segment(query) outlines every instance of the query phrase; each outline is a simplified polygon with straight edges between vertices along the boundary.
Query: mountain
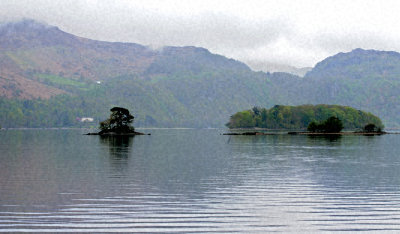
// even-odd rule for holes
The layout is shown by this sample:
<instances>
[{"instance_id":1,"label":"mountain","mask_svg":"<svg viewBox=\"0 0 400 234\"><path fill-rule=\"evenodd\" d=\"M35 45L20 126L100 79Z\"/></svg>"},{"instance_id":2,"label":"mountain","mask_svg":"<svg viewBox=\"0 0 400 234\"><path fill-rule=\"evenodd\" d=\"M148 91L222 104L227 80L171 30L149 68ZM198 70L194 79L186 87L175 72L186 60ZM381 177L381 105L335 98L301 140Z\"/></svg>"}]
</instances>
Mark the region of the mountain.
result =
<instances>
[{"instance_id":1,"label":"mountain","mask_svg":"<svg viewBox=\"0 0 400 234\"><path fill-rule=\"evenodd\" d=\"M323 77L327 79L340 76L338 77L353 79L373 79L377 77L381 77L384 79L397 79L396 74L400 74L400 55L398 52L390 51L364 50L359 48L347 53L340 53L333 56L329 57L318 63L316 65L313 69L306 74L307 77Z\"/></svg>"},{"instance_id":2,"label":"mountain","mask_svg":"<svg viewBox=\"0 0 400 234\"><path fill-rule=\"evenodd\" d=\"M309 72L305 75L304 80L299 87L310 91L303 98L314 102L332 104L338 104L351 106L360 109L369 111L381 116L387 126L399 126L400 120L400 54L392 51L383 51L356 49L347 53L339 53L320 62Z\"/></svg>"},{"instance_id":3,"label":"mountain","mask_svg":"<svg viewBox=\"0 0 400 234\"><path fill-rule=\"evenodd\" d=\"M341 53L328 58L319 63L303 77L282 72L271 73L255 72L242 62L211 53L207 49L192 46L182 47L166 47L156 50L134 43L104 42L78 37L62 31L56 27L47 25L30 20L0 25L0 124L4 127L46 127L83 126L77 119L83 117L93 117L95 121L94 125L108 117L109 109L114 106L121 106L129 109L135 117L135 127L222 127L235 112L256 106L271 107L275 105L330 104L344 105L372 112L383 120L386 127L400 126L399 108L400 54L396 52L376 51L357 49L348 53Z\"/></svg>"},{"instance_id":4,"label":"mountain","mask_svg":"<svg viewBox=\"0 0 400 234\"><path fill-rule=\"evenodd\" d=\"M61 79L68 79L74 81L89 81L102 80L115 76L132 73L143 72L154 59L156 53L146 47L131 43L113 43L96 41L78 37L64 32L56 27L42 24L32 20L25 20L20 22L3 24L0 28L0 78L0 95L8 97L18 97L27 99L38 98L49 98L69 91L55 85L49 85L49 81L53 75L61 78L57 80L62 83ZM12 80L8 79L13 76Z\"/></svg>"},{"instance_id":5,"label":"mountain","mask_svg":"<svg viewBox=\"0 0 400 234\"><path fill-rule=\"evenodd\" d=\"M389 51L366 50L358 48L350 52L337 54L327 58L320 62L302 78L298 76L285 73L273 73L269 75L269 95L274 102L281 105L324 104L351 106L358 109L367 111L379 116L387 127L400 127L400 85L400 53Z\"/></svg>"},{"instance_id":6,"label":"mountain","mask_svg":"<svg viewBox=\"0 0 400 234\"><path fill-rule=\"evenodd\" d=\"M1 57L0 70L0 80L4 81L0 93L3 97L0 101L0 107L3 111L0 115L1 126L27 126L31 127L50 126L65 126L76 125L75 117L90 116L99 121L107 117L110 108L116 105L126 107L134 113L136 126L183 127L210 127L223 126L227 118L239 109L254 105L273 104L268 99L265 74L252 72L248 66L241 62L211 53L207 49L195 47L165 47L159 50L153 50L147 47L132 43L116 43L96 41L78 37L64 32L56 27L49 26L30 20L1 25L0 44ZM21 81L30 82L31 86L24 85Z\"/></svg>"}]
</instances>

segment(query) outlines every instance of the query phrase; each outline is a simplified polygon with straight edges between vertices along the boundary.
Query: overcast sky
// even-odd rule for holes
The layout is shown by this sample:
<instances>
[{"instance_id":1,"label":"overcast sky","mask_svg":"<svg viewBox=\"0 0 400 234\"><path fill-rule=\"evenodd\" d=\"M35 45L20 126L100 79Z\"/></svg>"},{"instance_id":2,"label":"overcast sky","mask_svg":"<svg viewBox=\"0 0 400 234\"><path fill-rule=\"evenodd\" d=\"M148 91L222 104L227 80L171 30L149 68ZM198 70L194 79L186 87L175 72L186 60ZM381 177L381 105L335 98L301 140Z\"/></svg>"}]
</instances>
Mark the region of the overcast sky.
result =
<instances>
[{"instance_id":1,"label":"overcast sky","mask_svg":"<svg viewBox=\"0 0 400 234\"><path fill-rule=\"evenodd\" d=\"M159 47L165 45L185 46L190 45L204 47L213 52L244 61L256 61L270 63L286 64L298 67L313 66L322 59L340 52L345 52L358 48L400 51L400 1L380 0L373 1L369 0L344 0L326 1L322 0L308 1L278 0L274 1L260 0L239 0L235 1L211 0L103 0L0 0L0 21L4 22L24 18L34 19L54 25L67 32L84 37L98 40L132 42Z\"/></svg>"}]
</instances>

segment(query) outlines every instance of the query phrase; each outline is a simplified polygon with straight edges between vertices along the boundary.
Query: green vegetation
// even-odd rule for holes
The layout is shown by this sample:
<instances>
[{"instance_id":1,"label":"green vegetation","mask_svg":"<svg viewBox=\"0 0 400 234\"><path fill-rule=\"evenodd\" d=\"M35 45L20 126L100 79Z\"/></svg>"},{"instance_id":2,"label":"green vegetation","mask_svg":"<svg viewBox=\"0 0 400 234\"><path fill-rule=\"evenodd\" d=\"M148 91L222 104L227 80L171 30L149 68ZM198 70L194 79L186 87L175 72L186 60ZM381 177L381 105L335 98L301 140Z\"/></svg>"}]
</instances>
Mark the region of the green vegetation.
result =
<instances>
[{"instance_id":1,"label":"green vegetation","mask_svg":"<svg viewBox=\"0 0 400 234\"><path fill-rule=\"evenodd\" d=\"M119 107L113 107L113 108L109 110L112 112L110 116L107 120L100 122L100 128L101 132L98 134L110 133L108 132L121 133L133 133L134 131L134 127L130 125L133 121L134 117L130 114L128 109L123 108Z\"/></svg>"},{"instance_id":2,"label":"green vegetation","mask_svg":"<svg viewBox=\"0 0 400 234\"><path fill-rule=\"evenodd\" d=\"M396 52L356 49L348 53L340 53L324 60L317 64L304 78L303 82L298 82L292 86L301 91L305 94L299 96L302 102L313 103L317 102L330 104L331 103L353 106L363 110L367 110L375 113L379 113L386 125L391 127L400 126L400 104L400 97L399 93L400 87L400 54ZM291 91L296 92L292 87Z\"/></svg>"},{"instance_id":3,"label":"green vegetation","mask_svg":"<svg viewBox=\"0 0 400 234\"><path fill-rule=\"evenodd\" d=\"M69 91L73 91L77 89L82 91L86 91L90 88L89 84L82 81L77 80L64 77L58 75L48 74L36 74L37 79L42 83L55 87Z\"/></svg>"},{"instance_id":4,"label":"green vegetation","mask_svg":"<svg viewBox=\"0 0 400 234\"><path fill-rule=\"evenodd\" d=\"M110 77L98 85L87 79L72 79L64 76L33 72L33 75L41 74L38 79L44 84L64 90L69 94L55 96L48 100L38 99L27 100L0 98L0 121L4 127L79 127L83 124L77 121L76 117L91 117L95 119L94 127L100 121L107 118L107 111L114 106L124 106L135 111L135 125L143 127L222 127L226 122L226 118L239 110L243 110L252 105L263 105L269 108L275 103L282 103L288 105L323 102L328 103L342 103L379 114L393 126L400 122L398 105L392 104L400 102L398 93L399 87L392 77L392 85L382 79L365 78L367 83L362 79L346 79L342 76L321 78L325 73L317 69L313 74L302 78L284 73L265 74L252 72L241 63L218 56L214 58L212 54L205 51L194 51L185 61L185 56L181 55L181 59L172 59L175 55L165 55L161 57L143 73L139 74ZM333 113L305 107L303 113L299 112L293 120L287 117L293 111L290 106L281 106L268 111L261 108L253 118L253 111L243 111L236 114L231 127L257 127L279 129L306 129L311 121L323 121L331 116L340 117L346 129L361 129L370 121L358 118L358 110L337 110ZM207 61L211 55L211 61L220 60L218 67ZM370 91L368 87L378 87ZM384 82L374 86L375 82ZM203 65L198 63L204 61ZM364 124L353 124L359 122Z\"/></svg>"},{"instance_id":5,"label":"green vegetation","mask_svg":"<svg viewBox=\"0 0 400 234\"><path fill-rule=\"evenodd\" d=\"M107 118L109 109L115 106L122 106L135 111L135 126L146 127L223 127L227 117L238 110L243 109L251 103L261 103L272 104L268 97L268 86L262 74L252 77L247 77L246 72L242 74L223 69L213 72L206 72L207 68L197 73L183 75L175 74L152 80L152 77L162 77L157 74L149 74L149 79L144 79L138 75L130 75L111 78L99 84L95 84L87 90L77 89L73 92L64 88L69 94L59 95L47 100L43 99L36 99L28 100L0 98L0 121L4 127L79 127L83 124L76 120L77 117L91 117L95 119L94 127L101 121ZM248 82L251 78L252 82Z\"/></svg>"},{"instance_id":6,"label":"green vegetation","mask_svg":"<svg viewBox=\"0 0 400 234\"><path fill-rule=\"evenodd\" d=\"M95 119L94 127L99 121L108 117L106 113L112 106L123 106L135 110L135 125L143 127L222 127L226 122L227 116L255 105L270 108L276 103L286 105L317 104L321 103L351 106L374 113L379 113L386 126L400 127L400 78L400 54L395 52L364 50L358 49L348 53L339 53L320 62L303 78L285 73L267 73L251 71L245 64L223 56L214 54L203 48L191 47L167 47L156 51L140 45L131 43L117 43L82 40L66 33L60 33L59 29L46 27L35 22L24 23L19 26L30 26L19 32L13 32L15 27L10 27L11 34L4 33L8 38L0 41L4 53L0 53L0 111L0 121L4 127L79 127L83 124L75 119L83 117L90 117ZM281 109L255 111L257 117L252 116L254 111L244 111L237 114L237 121L231 126L295 129L299 128L306 129L311 121L323 121L331 116L337 116L342 120L345 128L363 128L357 122L369 123L359 119L354 119L357 114L313 112L307 109L303 119L287 118L292 110L284 105ZM21 45L13 45L12 41L18 41ZM101 80L101 84L97 84L96 80Z\"/></svg>"},{"instance_id":7,"label":"green vegetation","mask_svg":"<svg viewBox=\"0 0 400 234\"><path fill-rule=\"evenodd\" d=\"M333 117L329 117L328 119L321 123L316 123L318 122L313 121L308 125L307 130L313 132L333 133L339 133L343 128L343 124L341 120L339 118L332 116Z\"/></svg>"},{"instance_id":8,"label":"green vegetation","mask_svg":"<svg viewBox=\"0 0 400 234\"><path fill-rule=\"evenodd\" d=\"M310 128L316 131L336 131L340 128L339 120L345 129L362 129L367 123L373 123L383 130L384 126L379 118L370 113L364 112L350 107L337 105L320 105L283 106L281 105L277 105L270 109L255 107L253 109L239 112L230 117L230 121L225 125L230 128L256 128L279 129L303 129ZM320 125L318 123L327 120L328 122L321 123L323 124L325 129L319 129Z\"/></svg>"},{"instance_id":9,"label":"green vegetation","mask_svg":"<svg viewBox=\"0 0 400 234\"><path fill-rule=\"evenodd\" d=\"M80 87L84 87L85 85L84 83L71 79L67 79L67 78L55 75L49 74L37 74L36 76L40 79L41 79L45 82L54 83L52 84L66 85Z\"/></svg>"}]
</instances>

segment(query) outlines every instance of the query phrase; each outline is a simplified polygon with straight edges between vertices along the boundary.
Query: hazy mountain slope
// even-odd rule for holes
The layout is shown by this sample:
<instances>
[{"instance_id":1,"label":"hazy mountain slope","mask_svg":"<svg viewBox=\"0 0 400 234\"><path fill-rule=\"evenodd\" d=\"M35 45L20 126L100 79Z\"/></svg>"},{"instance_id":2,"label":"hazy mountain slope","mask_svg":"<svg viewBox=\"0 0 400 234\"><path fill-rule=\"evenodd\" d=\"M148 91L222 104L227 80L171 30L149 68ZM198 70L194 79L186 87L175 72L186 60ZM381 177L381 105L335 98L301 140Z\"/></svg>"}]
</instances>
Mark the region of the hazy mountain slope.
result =
<instances>
[{"instance_id":1,"label":"hazy mountain slope","mask_svg":"<svg viewBox=\"0 0 400 234\"><path fill-rule=\"evenodd\" d=\"M6 53L0 53L0 95L8 98L19 97L26 99L32 98L34 97L49 98L54 95L65 93L64 91L47 85L36 82L30 79L26 78L25 71L18 66Z\"/></svg>"},{"instance_id":2,"label":"hazy mountain slope","mask_svg":"<svg viewBox=\"0 0 400 234\"><path fill-rule=\"evenodd\" d=\"M0 95L9 97L32 98L48 98L53 95L63 93L59 87L49 87L53 84L46 84L40 79L42 75L56 75L63 78L91 82L127 74L133 74L142 72L147 68L154 58L155 52L143 46L132 43L113 43L96 41L78 37L64 32L55 27L46 25L30 20L25 20L20 22L4 24L0 26L0 77L8 77L12 74L18 74L18 79L22 81L15 82L14 89L18 91L11 94L4 90L0 91ZM43 92L32 92L32 87L40 88ZM25 83L30 83L30 86L26 86Z\"/></svg>"},{"instance_id":3,"label":"hazy mountain slope","mask_svg":"<svg viewBox=\"0 0 400 234\"><path fill-rule=\"evenodd\" d=\"M381 117L388 126L399 126L400 120L400 54L396 52L368 50L357 49L347 53L340 53L324 60L317 64L311 71L307 73L302 83L299 87L310 91L302 98L311 100L315 103L322 103L348 105L360 109L370 111Z\"/></svg>"},{"instance_id":4,"label":"hazy mountain slope","mask_svg":"<svg viewBox=\"0 0 400 234\"><path fill-rule=\"evenodd\" d=\"M61 31L57 28L29 20L0 26L0 124L5 127L26 126L34 127L79 126L75 118L85 116L94 117L98 122L108 116L110 107L117 105L129 108L136 117L135 121L138 126L169 127L222 127L228 120L230 116L238 111L256 106L271 107L275 105L328 104L346 105L371 112L383 119L386 126L400 126L399 108L400 56L395 52L369 51L358 49L348 53L341 53L321 61L304 78L286 73L273 73L253 72L244 63L218 55L210 53L207 49L194 47L166 47L156 51L134 43L116 43L96 41L78 37Z\"/></svg>"},{"instance_id":5,"label":"hazy mountain slope","mask_svg":"<svg viewBox=\"0 0 400 234\"><path fill-rule=\"evenodd\" d=\"M340 53L330 57L320 62L310 71L303 78L285 73L272 73L268 80L270 83L269 95L277 104L288 105L315 104L333 104L344 105L371 112L381 118L386 126L391 127L400 127L400 54L396 52L356 49L347 53Z\"/></svg>"},{"instance_id":6,"label":"hazy mountain slope","mask_svg":"<svg viewBox=\"0 0 400 234\"><path fill-rule=\"evenodd\" d=\"M364 50L359 48L347 53L340 53L330 57L316 64L314 68L306 74L306 77L324 77L325 79L330 78L347 78L355 80L358 79L373 79L377 77L381 77L385 79L398 79L398 74L400 74L400 55L398 52L390 51Z\"/></svg>"},{"instance_id":7,"label":"hazy mountain slope","mask_svg":"<svg viewBox=\"0 0 400 234\"><path fill-rule=\"evenodd\" d=\"M225 122L227 117L234 113L239 108L247 106L258 105L265 103L272 104L269 100L268 92L268 86L265 74L252 72L245 64L219 55L212 54L207 50L203 48L189 47L166 47L145 73L146 76L154 86L161 87L169 91L178 102L182 104L188 113L195 113L191 118L185 118L184 126L211 126L209 127L222 126Z\"/></svg>"},{"instance_id":8,"label":"hazy mountain slope","mask_svg":"<svg viewBox=\"0 0 400 234\"><path fill-rule=\"evenodd\" d=\"M204 48L190 47L168 47L155 51L136 44L99 42L76 37L63 32L56 28L42 25L31 21L9 24L2 34L14 37L17 44L12 46L11 38L3 39L2 50L9 54L8 59L14 63L15 67L4 66L0 69L22 71L24 78L41 85L48 87L47 91L41 92L36 96L24 95L30 91L23 86L16 87L19 93L7 96L22 99L37 97L46 98L41 93L48 93L51 88L67 94L66 96L54 97L48 100L33 100L34 104L23 100L10 102L4 99L1 108L6 110L8 106L13 105L14 114L7 117L5 112L0 119L4 126L61 126L74 124L76 117L91 116L99 120L107 116L109 107L118 105L130 108L137 118L135 120L138 125L145 126L176 127L210 127L223 126L229 116L239 109L255 105L273 105L267 94L266 74L253 72L244 63L213 54ZM46 109L35 116L37 108ZM29 121L24 120L24 116L31 116ZM101 80L101 84L96 84L96 80ZM32 38L31 42L26 38ZM35 30L44 31L39 33Z\"/></svg>"}]
</instances>

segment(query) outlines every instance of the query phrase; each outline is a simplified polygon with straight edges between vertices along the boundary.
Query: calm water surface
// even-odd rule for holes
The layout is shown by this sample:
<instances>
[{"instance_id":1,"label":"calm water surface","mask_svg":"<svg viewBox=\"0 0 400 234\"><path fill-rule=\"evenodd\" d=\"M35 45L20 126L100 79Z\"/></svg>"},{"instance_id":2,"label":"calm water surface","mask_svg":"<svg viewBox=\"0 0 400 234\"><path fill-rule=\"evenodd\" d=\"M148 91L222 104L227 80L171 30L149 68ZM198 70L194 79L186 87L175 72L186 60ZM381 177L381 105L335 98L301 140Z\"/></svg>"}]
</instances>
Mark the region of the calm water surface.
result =
<instances>
[{"instance_id":1,"label":"calm water surface","mask_svg":"<svg viewBox=\"0 0 400 234\"><path fill-rule=\"evenodd\" d=\"M83 130L1 130L0 135L0 232L22 232L26 231L45 232L148 232L156 233L233 232L280 232L385 231L400 232L400 135L367 136L345 136L335 139L318 137L279 135L269 136L227 136L219 135L225 130L146 130L153 135L124 139L82 135Z\"/></svg>"}]
</instances>

